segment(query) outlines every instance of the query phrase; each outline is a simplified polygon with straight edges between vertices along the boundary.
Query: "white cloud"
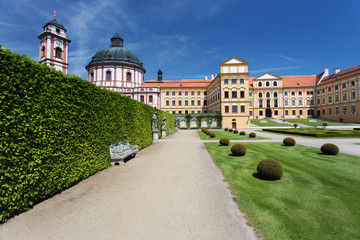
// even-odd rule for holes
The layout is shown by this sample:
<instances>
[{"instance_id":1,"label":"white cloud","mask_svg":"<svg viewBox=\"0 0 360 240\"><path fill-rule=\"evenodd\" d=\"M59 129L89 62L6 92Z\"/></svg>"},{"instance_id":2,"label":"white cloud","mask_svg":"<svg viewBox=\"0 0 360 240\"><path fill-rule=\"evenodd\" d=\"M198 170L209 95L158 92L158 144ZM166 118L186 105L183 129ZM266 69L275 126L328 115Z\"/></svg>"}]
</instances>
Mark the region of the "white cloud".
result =
<instances>
[{"instance_id":1,"label":"white cloud","mask_svg":"<svg viewBox=\"0 0 360 240\"><path fill-rule=\"evenodd\" d=\"M299 59L294 58L280 54L272 54L268 56L275 56L289 61L297 63L301 62L301 60Z\"/></svg>"},{"instance_id":2,"label":"white cloud","mask_svg":"<svg viewBox=\"0 0 360 240\"><path fill-rule=\"evenodd\" d=\"M301 68L303 66L294 66L292 67L285 67L269 68L265 68L253 70L252 69L251 73L260 73L271 72L269 73L276 71L280 71L289 70Z\"/></svg>"},{"instance_id":3,"label":"white cloud","mask_svg":"<svg viewBox=\"0 0 360 240\"><path fill-rule=\"evenodd\" d=\"M13 27L17 26L13 24L12 24L2 21L0 21L0 26Z\"/></svg>"}]
</instances>

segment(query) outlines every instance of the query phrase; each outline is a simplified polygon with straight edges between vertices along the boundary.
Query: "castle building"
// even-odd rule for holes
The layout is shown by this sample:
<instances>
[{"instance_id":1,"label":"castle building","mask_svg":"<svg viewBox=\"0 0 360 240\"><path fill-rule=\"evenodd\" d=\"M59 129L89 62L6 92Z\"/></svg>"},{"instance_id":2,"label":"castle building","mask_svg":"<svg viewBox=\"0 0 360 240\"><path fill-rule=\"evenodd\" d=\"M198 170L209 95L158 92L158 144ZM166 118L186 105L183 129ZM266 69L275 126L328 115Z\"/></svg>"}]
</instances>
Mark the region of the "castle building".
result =
<instances>
[{"instance_id":1,"label":"castle building","mask_svg":"<svg viewBox=\"0 0 360 240\"><path fill-rule=\"evenodd\" d=\"M54 19L46 23L43 27L43 31L38 37L40 41L39 62L45 64L54 69L59 70L65 74L67 74L68 70L68 50L70 41L66 34L66 29L61 23L57 21L54 14Z\"/></svg>"},{"instance_id":2,"label":"castle building","mask_svg":"<svg viewBox=\"0 0 360 240\"><path fill-rule=\"evenodd\" d=\"M220 73L209 78L199 79L164 80L161 65L159 67L157 80L144 80L146 71L142 63L133 52L124 46L122 37L117 32L111 39L111 45L95 53L90 62L85 68L88 74L88 81L98 86L124 95L170 113L179 114L220 113L223 118L221 128L250 128L250 119L274 118L278 119L318 117L329 120L359 123L360 93L360 65L341 71L337 67L334 72L331 76L328 69L319 74L291 76L280 76L270 73L265 73L256 77L249 77L250 72L248 67L249 63L237 57L230 58L220 64ZM40 41L40 63L44 63L51 67L66 73L68 68L68 46L70 42L66 34L66 28L55 19L44 25L42 34L38 37Z\"/></svg>"}]
</instances>

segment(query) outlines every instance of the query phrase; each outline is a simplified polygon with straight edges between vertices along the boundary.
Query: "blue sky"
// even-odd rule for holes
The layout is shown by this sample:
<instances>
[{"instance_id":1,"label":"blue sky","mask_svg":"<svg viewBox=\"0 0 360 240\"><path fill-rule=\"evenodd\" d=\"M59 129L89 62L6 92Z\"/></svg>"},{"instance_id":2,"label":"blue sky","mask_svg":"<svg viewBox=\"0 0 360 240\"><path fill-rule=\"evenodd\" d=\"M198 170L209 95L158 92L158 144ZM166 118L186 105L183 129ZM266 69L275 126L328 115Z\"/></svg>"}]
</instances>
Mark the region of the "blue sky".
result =
<instances>
[{"instance_id":1,"label":"blue sky","mask_svg":"<svg viewBox=\"0 0 360 240\"><path fill-rule=\"evenodd\" d=\"M233 55L249 62L250 76L258 76L268 71L277 75L303 75L319 73L325 68L330 68L330 73L334 67L346 69L360 64L360 0L354 0L196 0L71 0L0 0L0 44L14 52L25 54L38 61L39 43L37 37L41 32L44 24L53 19L53 9L57 11L57 20L64 25L71 40L69 56L69 73L86 78L85 67L96 52L110 45L110 39L117 31L124 39L124 45L135 53L147 71L145 80L156 79L159 62L162 64L164 79L202 78L213 73L220 73L219 64Z\"/></svg>"}]
</instances>

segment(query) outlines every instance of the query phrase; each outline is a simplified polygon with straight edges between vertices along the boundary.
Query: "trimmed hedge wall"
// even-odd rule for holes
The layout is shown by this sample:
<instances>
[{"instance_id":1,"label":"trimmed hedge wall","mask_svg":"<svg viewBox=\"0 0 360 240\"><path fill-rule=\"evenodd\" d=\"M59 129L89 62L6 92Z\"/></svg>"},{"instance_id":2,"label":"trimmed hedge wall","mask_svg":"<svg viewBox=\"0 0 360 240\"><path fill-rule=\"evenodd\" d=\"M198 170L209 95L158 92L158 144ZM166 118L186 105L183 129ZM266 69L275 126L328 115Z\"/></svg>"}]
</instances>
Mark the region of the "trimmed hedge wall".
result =
<instances>
[{"instance_id":1,"label":"trimmed hedge wall","mask_svg":"<svg viewBox=\"0 0 360 240\"><path fill-rule=\"evenodd\" d=\"M174 116L120 94L102 89L78 77L63 74L18 54L14 54L0 47L0 186L0 223L30 208L37 203L54 195L101 170L110 166L109 145L121 141L128 141L133 145L138 145L140 149L149 146L152 142L151 122L154 111L158 111L158 126L160 130L162 117L165 113L167 120L167 134L170 128L175 129Z\"/></svg>"}]
</instances>

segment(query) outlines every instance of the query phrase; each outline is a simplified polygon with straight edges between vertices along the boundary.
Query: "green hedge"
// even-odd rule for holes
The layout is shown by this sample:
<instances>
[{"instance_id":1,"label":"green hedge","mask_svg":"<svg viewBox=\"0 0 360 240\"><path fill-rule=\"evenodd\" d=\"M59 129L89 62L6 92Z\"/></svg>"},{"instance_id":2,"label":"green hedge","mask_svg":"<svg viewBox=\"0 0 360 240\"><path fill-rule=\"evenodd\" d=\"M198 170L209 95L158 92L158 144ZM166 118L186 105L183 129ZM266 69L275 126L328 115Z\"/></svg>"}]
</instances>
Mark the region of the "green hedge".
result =
<instances>
[{"instance_id":1,"label":"green hedge","mask_svg":"<svg viewBox=\"0 0 360 240\"><path fill-rule=\"evenodd\" d=\"M0 195L0 224L13 216L30 208L35 204L58 193L97 172L110 166L109 145L121 141L128 141L133 145L138 145L139 149L149 146L152 142L151 122L154 111L158 112L158 126L160 130L162 117L165 113L167 120L167 132L171 127L174 131L174 116L114 92L102 89L78 77L66 75L31 60L26 56L12 53L0 47Z\"/></svg>"}]
</instances>

